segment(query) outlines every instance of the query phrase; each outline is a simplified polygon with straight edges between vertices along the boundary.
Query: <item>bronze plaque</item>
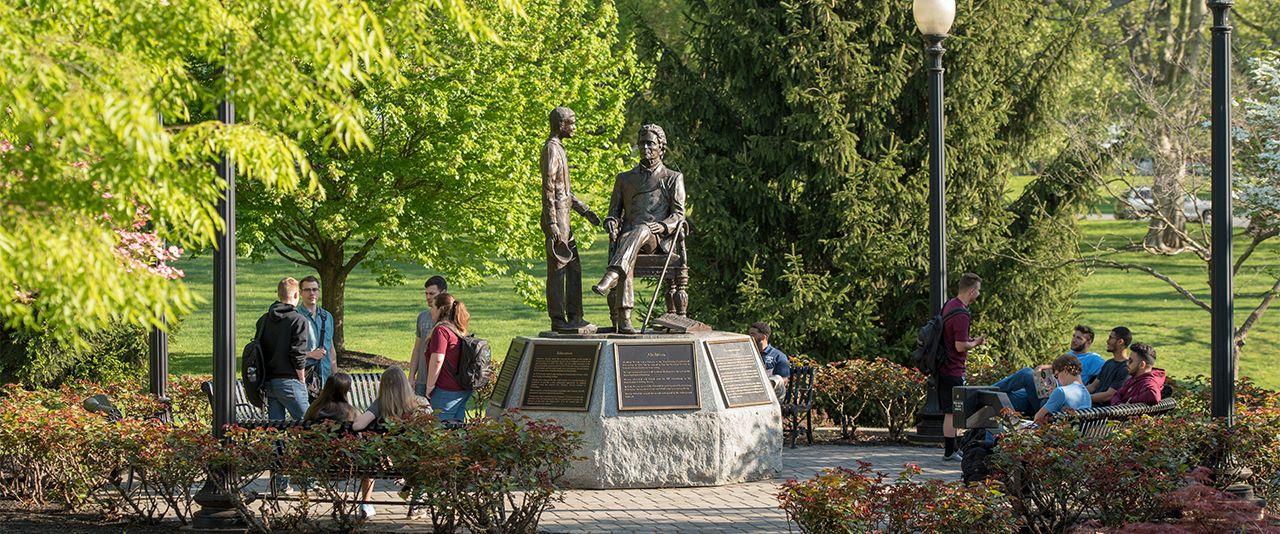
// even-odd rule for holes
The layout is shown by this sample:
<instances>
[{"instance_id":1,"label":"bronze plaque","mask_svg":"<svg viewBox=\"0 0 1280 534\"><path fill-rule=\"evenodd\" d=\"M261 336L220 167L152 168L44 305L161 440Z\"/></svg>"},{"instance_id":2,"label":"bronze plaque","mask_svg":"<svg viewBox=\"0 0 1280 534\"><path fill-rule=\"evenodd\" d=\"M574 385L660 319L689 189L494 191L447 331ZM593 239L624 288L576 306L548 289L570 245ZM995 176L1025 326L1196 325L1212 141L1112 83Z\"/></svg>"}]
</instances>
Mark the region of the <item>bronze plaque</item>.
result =
<instances>
[{"instance_id":1,"label":"bronze plaque","mask_svg":"<svg viewBox=\"0 0 1280 534\"><path fill-rule=\"evenodd\" d=\"M585 411L589 406L601 343L576 344L560 343L535 343L531 355L531 361L521 408L540 410Z\"/></svg>"},{"instance_id":2,"label":"bronze plaque","mask_svg":"<svg viewBox=\"0 0 1280 534\"><path fill-rule=\"evenodd\" d=\"M496 379L489 403L500 408L505 408L511 385L521 363L527 344L526 340L512 339L508 352L502 363L499 375Z\"/></svg>"},{"instance_id":3,"label":"bronze plaque","mask_svg":"<svg viewBox=\"0 0 1280 534\"><path fill-rule=\"evenodd\" d=\"M670 344L615 344L615 366L617 377L618 410L700 409L697 385L697 375L694 357L694 347L692 343L674 343Z\"/></svg>"},{"instance_id":4,"label":"bronze plaque","mask_svg":"<svg viewBox=\"0 0 1280 534\"><path fill-rule=\"evenodd\" d=\"M708 351L717 379L723 399L728 407L736 407L767 404L772 402L757 363L760 359L752 340L707 341Z\"/></svg>"}]
</instances>

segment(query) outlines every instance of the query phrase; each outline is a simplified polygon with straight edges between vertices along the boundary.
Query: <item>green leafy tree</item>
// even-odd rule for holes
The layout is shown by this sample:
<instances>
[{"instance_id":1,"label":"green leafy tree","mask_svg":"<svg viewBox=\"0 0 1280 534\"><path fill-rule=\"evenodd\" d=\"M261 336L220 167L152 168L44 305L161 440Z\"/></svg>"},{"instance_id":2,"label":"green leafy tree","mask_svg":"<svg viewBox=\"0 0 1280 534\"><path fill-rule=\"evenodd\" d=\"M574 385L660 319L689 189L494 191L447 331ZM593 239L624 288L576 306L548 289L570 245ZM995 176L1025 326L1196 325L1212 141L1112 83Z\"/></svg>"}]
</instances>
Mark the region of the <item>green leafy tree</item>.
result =
<instances>
[{"instance_id":1,"label":"green leafy tree","mask_svg":"<svg viewBox=\"0 0 1280 534\"><path fill-rule=\"evenodd\" d=\"M624 106L645 75L637 66L632 43L619 39L617 12L610 0L537 0L524 2L524 17L490 1L474 2L475 11L501 39L479 42L462 30L438 29L433 38L447 56L436 61L404 61L399 70L405 84L372 83L357 96L371 113L363 119L374 148L363 152L342 152L313 142L307 145L308 162L316 172L324 194L303 194L248 182L240 189L242 242L255 247L255 254L275 253L319 273L324 288L322 305L335 316L334 343L340 351L344 343L344 287L348 276L359 264L371 268L387 285L403 282L394 260L421 264L429 271L449 274L451 282L474 283L484 275L514 272L527 302L541 304L542 283L527 273L543 254L543 239L539 225L541 181L537 156L549 133L548 114L556 106L569 106L577 112L580 133L567 142L576 195L596 200L594 208L603 213L607 185L622 166ZM394 27L388 31L392 40L413 40L414 36ZM577 234L584 243L594 234L580 227Z\"/></svg>"},{"instance_id":2,"label":"green leafy tree","mask_svg":"<svg viewBox=\"0 0 1280 534\"><path fill-rule=\"evenodd\" d=\"M662 53L646 113L668 128L672 166L686 172L691 210L692 297L699 318L738 327L779 310L779 345L824 358L883 355L903 361L928 313L927 102L924 43L913 23L910 2L747 1L703 0L691 2L691 54ZM1081 182L1051 169L1011 212L1002 197L1011 169L1048 130L1062 84L1080 66L1066 59L1084 42L1081 20L1097 8L1086 5L1073 12L1043 3L980 1L963 6L946 45L949 264L952 275L975 270L987 280L975 313L975 331L993 334L995 349L1013 359L1043 358L1059 350L1078 276L1069 269L1028 272L1007 266L1007 257L1063 253L1064 234L1047 229L1057 224L1074 233L1072 216L1086 204ZM1057 166L1082 165L1080 157L1065 157ZM749 298L762 305L742 307Z\"/></svg>"},{"instance_id":3,"label":"green leafy tree","mask_svg":"<svg viewBox=\"0 0 1280 534\"><path fill-rule=\"evenodd\" d=\"M425 37L421 46L392 51L381 20L364 1L141 0L20 0L0 5L0 159L0 316L6 329L49 330L58 338L83 341L78 333L116 323L162 327L162 317L176 317L191 310L195 300L177 271L163 264L190 247L209 247L221 225L215 207L222 186L212 165L226 153L245 180L275 191L321 190L301 146L317 145L336 152L372 145L364 127L368 112L357 89L374 79L399 83L400 64L408 59L420 64L438 52ZM379 13L407 28L441 28L481 36L493 33L461 1L403 1L378 1ZM226 94L236 104L240 123L229 127L211 119L216 105ZM499 0L494 5L512 11L515 0Z\"/></svg>"}]
</instances>

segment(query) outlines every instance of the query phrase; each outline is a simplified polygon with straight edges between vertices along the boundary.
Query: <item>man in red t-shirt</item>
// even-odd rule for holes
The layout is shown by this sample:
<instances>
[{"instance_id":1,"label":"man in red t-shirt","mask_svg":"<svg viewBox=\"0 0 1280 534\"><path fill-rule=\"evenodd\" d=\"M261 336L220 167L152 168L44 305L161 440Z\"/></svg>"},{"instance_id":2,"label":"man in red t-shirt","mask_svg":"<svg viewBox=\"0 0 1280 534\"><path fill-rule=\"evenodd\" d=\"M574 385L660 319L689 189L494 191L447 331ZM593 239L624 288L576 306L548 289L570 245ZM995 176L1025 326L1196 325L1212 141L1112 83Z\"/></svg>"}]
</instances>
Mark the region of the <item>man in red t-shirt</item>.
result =
<instances>
[{"instance_id":1,"label":"man in red t-shirt","mask_svg":"<svg viewBox=\"0 0 1280 534\"><path fill-rule=\"evenodd\" d=\"M976 273L963 273L957 285L957 295L946 303L940 314L945 317L953 310L964 309L965 312L954 314L944 322L942 339L947 355L946 361L940 366L937 378L937 392L940 408L944 414L943 428L945 448L944 459L958 461L964 458L956 448L956 429L953 425L953 411L952 388L964 385L964 377L967 351L986 342L985 336L971 338L969 330L972 319L966 309L980 296L981 286L981 279Z\"/></svg>"}]
</instances>

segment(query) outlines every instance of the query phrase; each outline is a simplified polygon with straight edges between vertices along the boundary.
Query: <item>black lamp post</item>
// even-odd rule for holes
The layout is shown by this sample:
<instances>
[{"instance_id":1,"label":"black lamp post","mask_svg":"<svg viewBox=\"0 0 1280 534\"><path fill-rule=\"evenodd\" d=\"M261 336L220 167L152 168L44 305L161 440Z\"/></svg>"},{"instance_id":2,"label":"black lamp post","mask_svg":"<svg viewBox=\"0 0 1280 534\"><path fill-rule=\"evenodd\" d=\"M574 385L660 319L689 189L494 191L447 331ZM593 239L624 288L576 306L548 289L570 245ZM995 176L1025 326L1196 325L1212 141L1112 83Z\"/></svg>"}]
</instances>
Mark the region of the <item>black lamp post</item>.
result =
<instances>
[{"instance_id":1,"label":"black lamp post","mask_svg":"<svg viewBox=\"0 0 1280 534\"><path fill-rule=\"evenodd\" d=\"M946 50L941 46L955 18L955 0L915 0L913 4L914 19L927 44L929 101L929 195L930 217L930 292L929 297L931 316L940 314L947 299L947 271L945 193L945 157L942 56ZM936 377L931 377L928 385L926 403L921 413L921 421L917 428L917 437L929 441L941 440L943 416L935 390Z\"/></svg>"},{"instance_id":2,"label":"black lamp post","mask_svg":"<svg viewBox=\"0 0 1280 534\"><path fill-rule=\"evenodd\" d=\"M1232 248L1232 194L1233 187L1231 121L1231 32L1228 16L1234 0L1209 0L1208 5L1213 12L1212 41L1211 128L1212 156L1211 187L1212 191L1211 240L1212 246L1211 269L1212 286L1211 369L1212 394L1211 415L1229 426L1234 424L1235 385L1237 370L1234 318ZM1235 466L1229 448L1218 461L1218 468L1223 475L1248 477L1247 466ZM1253 488L1247 484L1232 484L1227 491L1248 499L1253 499Z\"/></svg>"},{"instance_id":3,"label":"black lamp post","mask_svg":"<svg viewBox=\"0 0 1280 534\"><path fill-rule=\"evenodd\" d=\"M225 426L234 423L232 388L235 383L236 356L235 351L235 269L236 251L235 224L235 167L230 158L224 155L217 167L218 177L225 181L223 197L216 205L225 227L215 238L214 264L213 343L213 435L222 439ZM194 498L201 509L193 514L192 525L195 530L213 530L244 529L244 524L238 516L230 496L225 493L229 485L226 480L214 480L212 476L206 478L205 484ZM225 124L235 124L234 106L228 97L218 106L218 119Z\"/></svg>"}]
</instances>

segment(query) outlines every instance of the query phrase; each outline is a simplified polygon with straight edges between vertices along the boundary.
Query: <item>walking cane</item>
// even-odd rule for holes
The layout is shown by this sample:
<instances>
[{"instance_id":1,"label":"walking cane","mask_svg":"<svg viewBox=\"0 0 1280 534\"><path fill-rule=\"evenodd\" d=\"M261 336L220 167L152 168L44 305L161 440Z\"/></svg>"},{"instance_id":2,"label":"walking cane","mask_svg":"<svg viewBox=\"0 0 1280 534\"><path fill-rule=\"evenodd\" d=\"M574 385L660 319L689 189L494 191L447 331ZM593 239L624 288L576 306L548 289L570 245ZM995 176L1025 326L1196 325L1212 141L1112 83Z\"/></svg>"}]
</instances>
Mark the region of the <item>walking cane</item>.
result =
<instances>
[{"instance_id":1,"label":"walking cane","mask_svg":"<svg viewBox=\"0 0 1280 534\"><path fill-rule=\"evenodd\" d=\"M685 224L682 220L672 242L671 250L669 251L655 289L655 291L648 308L644 322L640 333L644 334L647 329L654 305L656 304L656 299L662 287L662 284L674 253L676 245L681 237Z\"/></svg>"}]
</instances>

